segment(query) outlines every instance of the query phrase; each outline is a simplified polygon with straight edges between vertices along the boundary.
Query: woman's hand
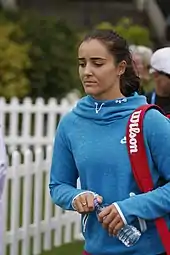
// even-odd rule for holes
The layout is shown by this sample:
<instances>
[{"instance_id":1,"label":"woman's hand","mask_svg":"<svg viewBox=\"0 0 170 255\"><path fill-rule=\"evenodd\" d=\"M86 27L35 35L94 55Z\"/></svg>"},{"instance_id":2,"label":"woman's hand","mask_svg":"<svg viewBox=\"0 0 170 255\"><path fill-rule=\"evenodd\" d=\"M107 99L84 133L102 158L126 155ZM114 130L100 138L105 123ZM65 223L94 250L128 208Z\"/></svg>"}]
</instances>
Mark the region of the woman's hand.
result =
<instances>
[{"instance_id":1,"label":"woman's hand","mask_svg":"<svg viewBox=\"0 0 170 255\"><path fill-rule=\"evenodd\" d=\"M118 232L124 225L124 223L121 217L114 204L113 204L104 208L100 214L98 216L98 221L102 223L103 227L107 229L109 233L109 235L114 235L116 236Z\"/></svg>"},{"instance_id":2,"label":"woman's hand","mask_svg":"<svg viewBox=\"0 0 170 255\"><path fill-rule=\"evenodd\" d=\"M94 196L97 197L98 202L101 203L102 203L103 198L102 197L98 195L94 195L94 194L90 192L86 192L86 193L81 194L74 199L73 204L73 205L77 212L82 213L88 213L94 210Z\"/></svg>"}]
</instances>

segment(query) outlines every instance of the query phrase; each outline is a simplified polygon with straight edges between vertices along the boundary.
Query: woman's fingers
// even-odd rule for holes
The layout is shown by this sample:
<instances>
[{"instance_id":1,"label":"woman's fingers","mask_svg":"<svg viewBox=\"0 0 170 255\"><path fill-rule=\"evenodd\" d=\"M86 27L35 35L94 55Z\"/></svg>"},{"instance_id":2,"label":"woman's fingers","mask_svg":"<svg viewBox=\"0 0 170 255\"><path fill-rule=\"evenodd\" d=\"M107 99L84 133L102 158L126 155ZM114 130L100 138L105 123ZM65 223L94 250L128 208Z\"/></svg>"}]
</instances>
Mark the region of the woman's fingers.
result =
<instances>
[{"instance_id":1,"label":"woman's fingers","mask_svg":"<svg viewBox=\"0 0 170 255\"><path fill-rule=\"evenodd\" d=\"M74 203L73 203L76 210L80 213L86 213L90 212L94 210L94 194L89 192L81 194L79 196L75 198ZM97 196L97 198L100 204L102 202L102 198L101 196Z\"/></svg>"}]
</instances>

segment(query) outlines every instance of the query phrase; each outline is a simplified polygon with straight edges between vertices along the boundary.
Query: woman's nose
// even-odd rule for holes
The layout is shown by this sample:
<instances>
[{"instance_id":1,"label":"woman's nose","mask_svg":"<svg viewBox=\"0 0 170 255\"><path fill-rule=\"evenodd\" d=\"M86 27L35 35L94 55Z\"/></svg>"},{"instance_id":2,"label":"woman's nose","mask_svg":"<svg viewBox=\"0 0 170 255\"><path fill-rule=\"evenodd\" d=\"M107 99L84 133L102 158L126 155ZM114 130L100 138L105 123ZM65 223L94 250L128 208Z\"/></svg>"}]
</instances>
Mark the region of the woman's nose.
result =
<instances>
[{"instance_id":1,"label":"woman's nose","mask_svg":"<svg viewBox=\"0 0 170 255\"><path fill-rule=\"evenodd\" d=\"M84 70L84 75L87 75L85 76L90 75L92 74L91 66L88 64L87 64Z\"/></svg>"}]
</instances>

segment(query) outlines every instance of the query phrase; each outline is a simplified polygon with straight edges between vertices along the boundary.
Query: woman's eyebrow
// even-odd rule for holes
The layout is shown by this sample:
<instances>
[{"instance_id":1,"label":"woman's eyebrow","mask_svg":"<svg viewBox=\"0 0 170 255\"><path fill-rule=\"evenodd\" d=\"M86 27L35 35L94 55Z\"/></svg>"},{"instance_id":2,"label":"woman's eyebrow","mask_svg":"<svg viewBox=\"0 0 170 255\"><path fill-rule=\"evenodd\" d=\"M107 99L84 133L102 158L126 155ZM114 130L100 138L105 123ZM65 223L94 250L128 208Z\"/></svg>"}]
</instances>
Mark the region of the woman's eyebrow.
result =
<instances>
[{"instance_id":1,"label":"woman's eyebrow","mask_svg":"<svg viewBox=\"0 0 170 255\"><path fill-rule=\"evenodd\" d=\"M100 57L92 57L89 59L94 60L106 60L106 58ZM82 57L78 58L78 60L82 60L81 61L86 59L84 58L80 58Z\"/></svg>"},{"instance_id":2,"label":"woman's eyebrow","mask_svg":"<svg viewBox=\"0 0 170 255\"><path fill-rule=\"evenodd\" d=\"M106 60L106 58L100 57L92 57L89 59L96 60Z\"/></svg>"}]
</instances>

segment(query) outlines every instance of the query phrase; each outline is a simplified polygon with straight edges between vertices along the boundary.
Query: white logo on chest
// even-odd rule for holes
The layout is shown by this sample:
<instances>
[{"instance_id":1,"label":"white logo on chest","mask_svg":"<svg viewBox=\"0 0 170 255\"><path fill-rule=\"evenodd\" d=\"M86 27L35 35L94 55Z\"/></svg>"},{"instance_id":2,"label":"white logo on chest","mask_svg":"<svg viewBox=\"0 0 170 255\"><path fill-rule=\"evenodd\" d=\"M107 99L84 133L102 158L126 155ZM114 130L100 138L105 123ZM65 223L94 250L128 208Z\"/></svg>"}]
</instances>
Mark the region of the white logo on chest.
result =
<instances>
[{"instance_id":1,"label":"white logo on chest","mask_svg":"<svg viewBox=\"0 0 170 255\"><path fill-rule=\"evenodd\" d=\"M120 141L121 144L126 144L126 136L124 136Z\"/></svg>"}]
</instances>

